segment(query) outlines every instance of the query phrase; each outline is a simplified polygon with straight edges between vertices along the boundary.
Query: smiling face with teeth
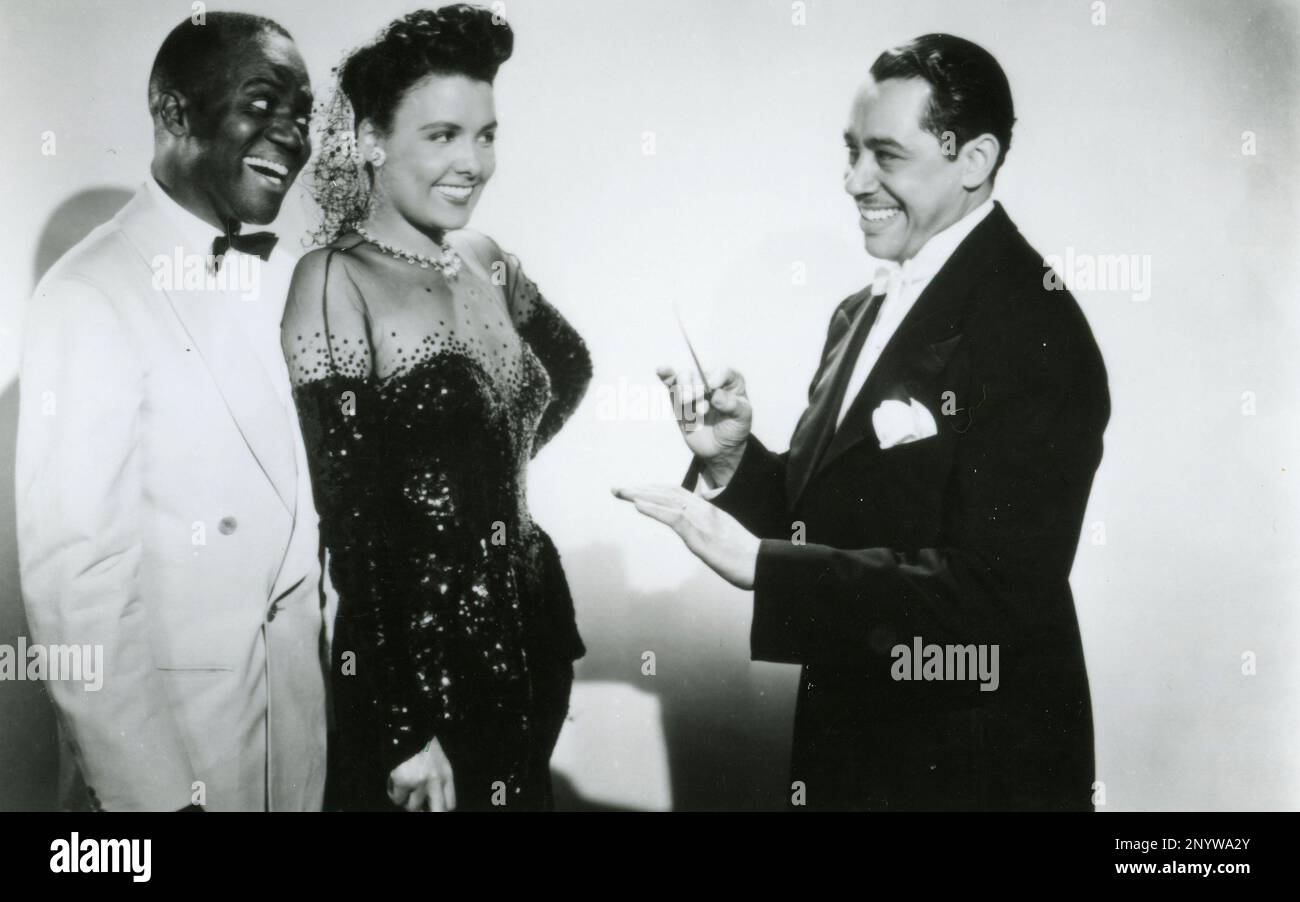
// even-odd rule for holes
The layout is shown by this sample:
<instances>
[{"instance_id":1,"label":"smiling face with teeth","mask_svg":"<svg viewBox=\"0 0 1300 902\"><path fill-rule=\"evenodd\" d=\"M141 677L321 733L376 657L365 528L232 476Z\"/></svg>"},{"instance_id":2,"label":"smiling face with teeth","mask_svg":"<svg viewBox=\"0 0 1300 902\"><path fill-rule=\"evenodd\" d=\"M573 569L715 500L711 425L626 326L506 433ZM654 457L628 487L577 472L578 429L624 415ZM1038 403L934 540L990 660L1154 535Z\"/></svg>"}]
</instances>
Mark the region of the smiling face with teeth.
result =
<instances>
[{"instance_id":1,"label":"smiling face with teeth","mask_svg":"<svg viewBox=\"0 0 1300 902\"><path fill-rule=\"evenodd\" d=\"M203 104L186 100L185 133L179 143L180 170L167 186L183 205L217 227L228 221L256 224L270 223L277 216L286 192L310 155L308 124L312 100L307 70L291 39L266 31L256 40L243 42L222 59L222 72L214 74L214 81Z\"/></svg>"},{"instance_id":2,"label":"smiling face with teeth","mask_svg":"<svg viewBox=\"0 0 1300 902\"><path fill-rule=\"evenodd\" d=\"M877 259L901 262L912 258L932 236L957 221L989 197L993 187L987 134L945 154L938 137L921 126L930 102L931 85L919 78L895 78L878 81L868 78L855 95L844 137L849 154L844 189L855 199L867 251Z\"/></svg>"},{"instance_id":3,"label":"smiling face with teeth","mask_svg":"<svg viewBox=\"0 0 1300 902\"><path fill-rule=\"evenodd\" d=\"M390 128L384 133L367 121L357 130L367 159L372 147L384 150L383 164L375 168L376 213L371 217L377 232L390 236L395 243L412 242L415 231L436 239L444 232L466 227L485 185L495 170L494 145L497 125L491 84L462 75L431 75L412 85L394 111Z\"/></svg>"}]
</instances>

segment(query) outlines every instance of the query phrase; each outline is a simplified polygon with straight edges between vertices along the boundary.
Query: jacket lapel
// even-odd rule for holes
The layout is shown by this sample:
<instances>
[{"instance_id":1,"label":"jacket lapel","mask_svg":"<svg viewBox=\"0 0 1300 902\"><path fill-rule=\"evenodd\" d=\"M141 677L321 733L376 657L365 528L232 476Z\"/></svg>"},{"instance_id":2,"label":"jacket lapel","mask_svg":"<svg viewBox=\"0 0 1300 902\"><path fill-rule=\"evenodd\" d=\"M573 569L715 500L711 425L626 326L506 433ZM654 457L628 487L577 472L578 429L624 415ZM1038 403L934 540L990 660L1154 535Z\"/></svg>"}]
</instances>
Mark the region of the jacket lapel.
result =
<instances>
[{"instance_id":1,"label":"jacket lapel","mask_svg":"<svg viewBox=\"0 0 1300 902\"><path fill-rule=\"evenodd\" d=\"M870 302L871 291L870 286L845 300L835 312L823 357L810 389L810 404L801 417L791 438L786 473L786 485L787 497L798 500L814 471L818 452L826 441L826 430L833 428L833 413L829 407L832 399L826 394L817 394L824 384L833 385L842 377L844 368L853 366L853 361L847 359L846 344L851 341L853 321L864 305Z\"/></svg>"},{"instance_id":2,"label":"jacket lapel","mask_svg":"<svg viewBox=\"0 0 1300 902\"><path fill-rule=\"evenodd\" d=\"M157 289L169 304L222 396L239 432L288 511L295 514L297 477L292 428L288 413L244 332L224 308L229 299L206 289L184 289L179 274L172 290ZM207 255L208 250L186 246L165 214L143 188L119 215L121 228L151 271L155 257L164 256L174 260L179 247L183 254Z\"/></svg>"},{"instance_id":3,"label":"jacket lapel","mask_svg":"<svg viewBox=\"0 0 1300 902\"><path fill-rule=\"evenodd\" d=\"M871 417L874 408L884 400L908 401L908 385L941 370L961 339L960 327L967 299L1013 226L999 203L965 239L935 275L899 325L847 412L814 472L819 473L850 449L867 440L876 446L876 436Z\"/></svg>"}]
</instances>

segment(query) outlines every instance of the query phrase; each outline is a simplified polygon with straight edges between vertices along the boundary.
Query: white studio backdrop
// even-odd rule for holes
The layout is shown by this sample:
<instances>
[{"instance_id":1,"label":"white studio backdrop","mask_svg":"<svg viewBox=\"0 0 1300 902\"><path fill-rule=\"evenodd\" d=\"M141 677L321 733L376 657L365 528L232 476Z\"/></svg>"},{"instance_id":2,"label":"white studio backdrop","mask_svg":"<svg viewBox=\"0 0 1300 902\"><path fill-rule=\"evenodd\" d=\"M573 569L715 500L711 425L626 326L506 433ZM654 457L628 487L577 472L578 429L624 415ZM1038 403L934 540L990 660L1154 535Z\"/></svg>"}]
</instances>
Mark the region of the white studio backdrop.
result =
<instances>
[{"instance_id":1,"label":"white studio backdrop","mask_svg":"<svg viewBox=\"0 0 1300 902\"><path fill-rule=\"evenodd\" d=\"M1076 292L1107 360L1114 410L1073 575L1092 688L1103 810L1300 808L1300 668L1297 664L1297 313L1297 54L1300 16L1292 3L1194 0L870 2L508 0L503 10L516 32L516 52L497 78L498 170L472 223L511 251L590 343L596 375L585 403L530 473L533 512L560 545L590 654L579 666L573 716L555 760L570 799L607 807L782 807L795 669L748 662L749 597L722 584L668 532L609 496L616 482L679 481L688 460L653 375L656 364L688 361L670 306L680 304L705 365L732 364L747 375L762 439L783 449L801 409L833 306L871 276L852 204L841 188L843 127L852 93L881 49L927 31L950 31L984 44L1009 73L1019 120L996 194L1036 249L1063 259L1124 254L1150 276L1143 290L1081 284ZM147 175L152 143L144 90L154 52L170 28L190 13L189 2L0 2L0 83L5 102L0 311L0 643L22 633L11 497L17 360L25 299L52 258L117 209ZM376 0L362 5L263 0L207 7L253 11L280 21L296 38L321 97L343 53L416 4ZM0 809L49 803L51 720L38 686L0 683ZM295 193L275 227L292 247L311 222L307 201ZM644 652L655 652L656 675L642 674Z\"/></svg>"}]
</instances>

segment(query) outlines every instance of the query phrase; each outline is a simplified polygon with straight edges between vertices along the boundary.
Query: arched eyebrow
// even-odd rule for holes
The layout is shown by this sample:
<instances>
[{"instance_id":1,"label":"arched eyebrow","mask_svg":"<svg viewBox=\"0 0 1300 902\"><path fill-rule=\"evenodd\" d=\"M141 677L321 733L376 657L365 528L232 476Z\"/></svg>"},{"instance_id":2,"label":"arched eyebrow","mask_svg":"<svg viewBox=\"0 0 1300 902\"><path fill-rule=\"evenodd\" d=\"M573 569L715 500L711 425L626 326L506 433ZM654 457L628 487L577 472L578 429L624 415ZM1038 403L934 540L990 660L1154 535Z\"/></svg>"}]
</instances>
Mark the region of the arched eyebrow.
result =
<instances>
[{"instance_id":1,"label":"arched eyebrow","mask_svg":"<svg viewBox=\"0 0 1300 902\"><path fill-rule=\"evenodd\" d=\"M448 129L458 131L464 130L464 128L460 123L449 121L436 121L419 126L418 131L426 131L436 129ZM481 132L496 129L499 124L494 120L478 130Z\"/></svg>"}]
</instances>

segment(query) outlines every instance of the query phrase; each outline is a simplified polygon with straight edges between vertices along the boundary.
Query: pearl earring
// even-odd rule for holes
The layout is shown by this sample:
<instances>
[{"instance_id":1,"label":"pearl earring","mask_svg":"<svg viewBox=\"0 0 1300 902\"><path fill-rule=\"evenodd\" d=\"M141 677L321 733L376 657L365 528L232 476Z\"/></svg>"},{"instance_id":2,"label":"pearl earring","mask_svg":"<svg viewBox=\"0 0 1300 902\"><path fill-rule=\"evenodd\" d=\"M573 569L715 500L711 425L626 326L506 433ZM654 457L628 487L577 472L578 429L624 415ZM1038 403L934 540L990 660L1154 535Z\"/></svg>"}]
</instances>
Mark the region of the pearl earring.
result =
<instances>
[{"instance_id":1,"label":"pearl earring","mask_svg":"<svg viewBox=\"0 0 1300 902\"><path fill-rule=\"evenodd\" d=\"M377 147L373 149L371 156L371 162L376 166L382 166L386 159L386 152L381 148Z\"/></svg>"}]
</instances>

